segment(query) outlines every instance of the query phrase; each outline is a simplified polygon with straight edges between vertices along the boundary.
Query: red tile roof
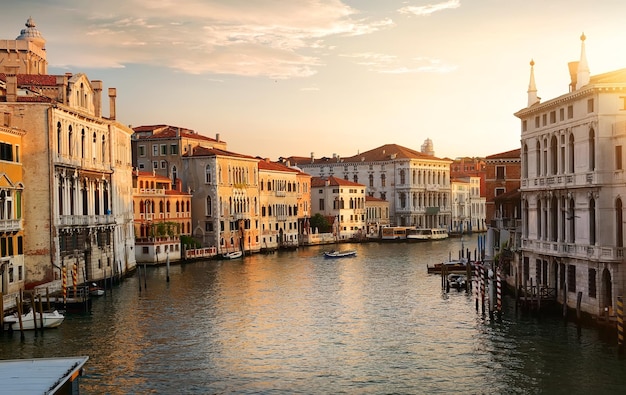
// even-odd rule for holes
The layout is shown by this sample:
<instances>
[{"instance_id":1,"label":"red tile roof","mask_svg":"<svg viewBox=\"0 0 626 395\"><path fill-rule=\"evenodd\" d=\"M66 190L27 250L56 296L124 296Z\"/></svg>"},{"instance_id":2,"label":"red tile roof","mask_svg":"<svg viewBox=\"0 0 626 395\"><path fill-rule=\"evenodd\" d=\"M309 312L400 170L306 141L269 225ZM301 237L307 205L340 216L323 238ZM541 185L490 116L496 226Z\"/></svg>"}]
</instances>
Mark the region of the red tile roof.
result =
<instances>
[{"instance_id":1,"label":"red tile roof","mask_svg":"<svg viewBox=\"0 0 626 395\"><path fill-rule=\"evenodd\" d=\"M491 155L486 157L485 159L492 159L513 158L520 158L521 156L521 150L522 149L518 148L516 149L496 154Z\"/></svg>"},{"instance_id":2,"label":"red tile roof","mask_svg":"<svg viewBox=\"0 0 626 395\"><path fill-rule=\"evenodd\" d=\"M347 180L339 178L332 176L328 177L311 177L311 187L317 187L326 186L326 181L328 181L330 186L347 186L364 187L364 185Z\"/></svg>"},{"instance_id":3,"label":"red tile roof","mask_svg":"<svg viewBox=\"0 0 626 395\"><path fill-rule=\"evenodd\" d=\"M193 130L169 125L147 125L143 126L135 127L132 129L140 135L135 136L139 139L170 139L178 136L185 138L214 142L218 142L218 140L199 134ZM151 134L142 134L140 133L151 132Z\"/></svg>"},{"instance_id":4,"label":"red tile roof","mask_svg":"<svg viewBox=\"0 0 626 395\"><path fill-rule=\"evenodd\" d=\"M259 159L248 155L241 154L215 148L210 148L199 146L195 146L197 147L193 147L192 151L187 153L182 156L185 157L190 157L213 156L226 156L240 158L255 159Z\"/></svg>"},{"instance_id":5,"label":"red tile roof","mask_svg":"<svg viewBox=\"0 0 626 395\"><path fill-rule=\"evenodd\" d=\"M302 172L297 169L292 168L280 163L275 162L267 161L263 159L260 159L258 164L258 168L262 170L282 171L287 172L300 173Z\"/></svg>"}]
</instances>

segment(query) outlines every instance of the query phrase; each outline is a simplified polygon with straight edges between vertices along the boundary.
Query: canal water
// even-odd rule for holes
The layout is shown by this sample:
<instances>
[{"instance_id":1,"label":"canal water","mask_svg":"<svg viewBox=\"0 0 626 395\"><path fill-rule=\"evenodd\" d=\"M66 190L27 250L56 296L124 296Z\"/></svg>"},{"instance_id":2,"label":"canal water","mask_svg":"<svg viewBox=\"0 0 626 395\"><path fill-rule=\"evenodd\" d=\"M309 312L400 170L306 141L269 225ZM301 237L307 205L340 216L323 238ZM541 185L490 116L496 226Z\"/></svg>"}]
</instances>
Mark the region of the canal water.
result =
<instances>
[{"instance_id":1,"label":"canal water","mask_svg":"<svg viewBox=\"0 0 626 395\"><path fill-rule=\"evenodd\" d=\"M269 255L257 255L234 261L207 261L171 266L168 281L165 267L148 268L145 283L135 274L105 296L94 300L92 313L69 316L59 328L40 333L27 333L22 342L18 333L0 335L0 359L89 355L81 385L81 394L210 394L214 393L319 394L339 393L358 394L506 393L511 394L558 393L622 393L626 388L626 361L618 355L614 339L593 328L579 328L556 317L517 315L510 300L505 300L505 313L500 322L476 312L474 299L463 292L442 293L439 277L427 274L427 266L457 255L462 246L474 250L476 238L419 244L377 243L338 246L357 249L358 257L332 260L323 258L322 253L332 247L313 247Z\"/></svg>"}]
</instances>

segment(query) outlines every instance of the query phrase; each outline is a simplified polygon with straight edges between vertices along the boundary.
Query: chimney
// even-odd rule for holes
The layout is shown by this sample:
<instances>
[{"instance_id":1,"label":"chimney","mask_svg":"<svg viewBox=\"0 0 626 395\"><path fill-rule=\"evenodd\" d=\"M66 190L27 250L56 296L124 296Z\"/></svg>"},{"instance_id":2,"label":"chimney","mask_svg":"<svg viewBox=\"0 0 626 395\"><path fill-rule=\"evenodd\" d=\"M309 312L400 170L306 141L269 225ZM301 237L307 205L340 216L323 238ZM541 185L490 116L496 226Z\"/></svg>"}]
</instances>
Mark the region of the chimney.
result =
<instances>
[{"instance_id":1,"label":"chimney","mask_svg":"<svg viewBox=\"0 0 626 395\"><path fill-rule=\"evenodd\" d=\"M577 61L573 61L568 63L568 65L570 76L570 81L569 92L573 92L576 88L577 80L578 66L579 62Z\"/></svg>"},{"instance_id":2,"label":"chimney","mask_svg":"<svg viewBox=\"0 0 626 395\"><path fill-rule=\"evenodd\" d=\"M311 152L310 156L311 160L311 163L314 163L314 152Z\"/></svg>"},{"instance_id":3,"label":"chimney","mask_svg":"<svg viewBox=\"0 0 626 395\"><path fill-rule=\"evenodd\" d=\"M99 119L102 115L102 81L99 80L95 80L91 82L94 90L94 103L93 101L94 109L94 115Z\"/></svg>"},{"instance_id":4,"label":"chimney","mask_svg":"<svg viewBox=\"0 0 626 395\"><path fill-rule=\"evenodd\" d=\"M220 142L220 134L218 133L216 133L216 141Z\"/></svg>"},{"instance_id":5,"label":"chimney","mask_svg":"<svg viewBox=\"0 0 626 395\"><path fill-rule=\"evenodd\" d=\"M17 74L18 67L14 66L5 66L6 84L6 102L17 102Z\"/></svg>"},{"instance_id":6,"label":"chimney","mask_svg":"<svg viewBox=\"0 0 626 395\"><path fill-rule=\"evenodd\" d=\"M116 118L116 88L109 88L108 91L110 106L109 111L110 109L110 114L109 119L111 120L115 120Z\"/></svg>"}]
</instances>

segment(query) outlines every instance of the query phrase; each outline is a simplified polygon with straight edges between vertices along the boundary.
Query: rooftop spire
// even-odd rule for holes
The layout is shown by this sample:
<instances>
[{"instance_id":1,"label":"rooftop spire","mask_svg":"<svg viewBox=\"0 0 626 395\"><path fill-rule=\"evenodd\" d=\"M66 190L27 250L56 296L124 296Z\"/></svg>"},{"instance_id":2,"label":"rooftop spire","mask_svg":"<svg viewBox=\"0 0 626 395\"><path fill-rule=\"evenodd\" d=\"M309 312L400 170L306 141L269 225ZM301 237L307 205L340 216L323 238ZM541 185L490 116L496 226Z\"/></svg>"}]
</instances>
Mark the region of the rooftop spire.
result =
<instances>
[{"instance_id":1,"label":"rooftop spire","mask_svg":"<svg viewBox=\"0 0 626 395\"><path fill-rule=\"evenodd\" d=\"M533 104L537 103L541 100L540 99L537 95L537 90L535 82L534 72L534 68L535 62L531 58L530 65L530 78L529 85L527 93L528 93L528 107L532 106Z\"/></svg>"},{"instance_id":2,"label":"rooftop spire","mask_svg":"<svg viewBox=\"0 0 626 395\"><path fill-rule=\"evenodd\" d=\"M581 51L580 60L578 64L577 75L577 79L576 88L577 90L584 86L588 84L590 80L590 73L587 61L585 47L585 43L586 37L584 33L580 36L581 42Z\"/></svg>"}]
</instances>

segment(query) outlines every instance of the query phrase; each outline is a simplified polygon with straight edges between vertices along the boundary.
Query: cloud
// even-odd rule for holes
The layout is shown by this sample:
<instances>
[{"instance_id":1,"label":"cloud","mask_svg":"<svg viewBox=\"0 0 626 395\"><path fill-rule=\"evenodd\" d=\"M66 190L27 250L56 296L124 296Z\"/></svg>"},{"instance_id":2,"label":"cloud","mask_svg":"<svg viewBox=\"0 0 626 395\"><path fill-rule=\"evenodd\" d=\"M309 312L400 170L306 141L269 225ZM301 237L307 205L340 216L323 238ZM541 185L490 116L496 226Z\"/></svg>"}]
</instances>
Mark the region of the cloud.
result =
<instances>
[{"instance_id":1,"label":"cloud","mask_svg":"<svg viewBox=\"0 0 626 395\"><path fill-rule=\"evenodd\" d=\"M230 74L248 76L266 76L270 78L294 78L314 75L323 63L320 58L333 47L327 41L334 37L349 37L369 34L393 26L391 19L373 20L359 16L359 11L338 0L266 0L244 1L220 0L111 0L107 2L92 2L89 7L67 8L55 15L55 26L37 25L45 38L47 31L54 30L59 42L54 44L62 47L63 53L58 58L51 52L48 58L52 66L67 65L78 67L108 67L137 63L164 66L192 74ZM78 53L69 51L79 48ZM69 7L72 2L65 0Z\"/></svg>"},{"instance_id":2,"label":"cloud","mask_svg":"<svg viewBox=\"0 0 626 395\"><path fill-rule=\"evenodd\" d=\"M429 4L422 6L406 6L398 10L400 13L407 14L411 14L419 16L427 16L439 11L450 9L455 9L461 7L460 0L449 0L444 2L433 4Z\"/></svg>"},{"instance_id":3,"label":"cloud","mask_svg":"<svg viewBox=\"0 0 626 395\"><path fill-rule=\"evenodd\" d=\"M448 73L456 70L457 66L445 63L439 59L423 57L417 57L403 62L398 56L376 53L367 52L363 53L346 54L341 56L355 59L356 64L367 67L371 71L386 74L428 73Z\"/></svg>"}]
</instances>

